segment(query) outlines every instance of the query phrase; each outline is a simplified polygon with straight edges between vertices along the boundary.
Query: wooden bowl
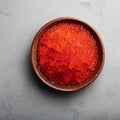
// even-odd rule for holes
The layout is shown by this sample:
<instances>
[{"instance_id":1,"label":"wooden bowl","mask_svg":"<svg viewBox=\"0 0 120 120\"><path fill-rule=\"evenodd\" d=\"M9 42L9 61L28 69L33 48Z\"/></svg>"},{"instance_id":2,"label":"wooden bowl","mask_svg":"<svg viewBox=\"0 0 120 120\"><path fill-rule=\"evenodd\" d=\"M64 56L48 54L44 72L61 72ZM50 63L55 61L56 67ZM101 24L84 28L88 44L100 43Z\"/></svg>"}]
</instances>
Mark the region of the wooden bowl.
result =
<instances>
[{"instance_id":1,"label":"wooden bowl","mask_svg":"<svg viewBox=\"0 0 120 120\"><path fill-rule=\"evenodd\" d=\"M101 71L103 67L104 63L105 54L104 53L104 48L101 40L99 36L93 28L86 23L80 20L74 18L68 17L60 17L62 18L58 18L51 21L46 24L38 31L33 40L33 42L31 48L31 60L33 68L37 75L40 79L41 80L47 85L55 89L62 91L74 91L79 90L87 86L91 83L97 78ZM40 70L39 66L37 64L37 49L38 43L41 37L46 30L55 25L59 23L73 23L81 25L89 31L96 41L97 44L99 57L97 66L96 67L96 68L91 77L86 80L78 85L72 86L63 86L51 84L51 82L46 78Z\"/></svg>"}]
</instances>

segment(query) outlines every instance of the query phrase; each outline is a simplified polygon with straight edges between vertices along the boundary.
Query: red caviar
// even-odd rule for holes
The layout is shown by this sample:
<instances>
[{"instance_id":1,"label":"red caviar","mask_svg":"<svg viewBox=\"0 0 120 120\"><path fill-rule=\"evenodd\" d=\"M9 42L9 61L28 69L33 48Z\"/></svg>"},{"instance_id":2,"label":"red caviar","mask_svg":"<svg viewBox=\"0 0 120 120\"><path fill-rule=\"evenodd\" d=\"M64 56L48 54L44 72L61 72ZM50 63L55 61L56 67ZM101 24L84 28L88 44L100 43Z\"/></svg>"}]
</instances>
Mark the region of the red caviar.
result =
<instances>
[{"instance_id":1,"label":"red caviar","mask_svg":"<svg viewBox=\"0 0 120 120\"><path fill-rule=\"evenodd\" d=\"M77 24L69 23L60 23L56 25L55 25L47 30L46 30L42 36L39 41L38 47L38 51L37 55L39 59L38 60L38 65L45 76L50 80L51 84L68 85L74 85L79 84L82 82L83 82L91 76L95 69L98 61L98 50L97 45L95 40L88 30L87 30L82 26Z\"/></svg>"}]
</instances>

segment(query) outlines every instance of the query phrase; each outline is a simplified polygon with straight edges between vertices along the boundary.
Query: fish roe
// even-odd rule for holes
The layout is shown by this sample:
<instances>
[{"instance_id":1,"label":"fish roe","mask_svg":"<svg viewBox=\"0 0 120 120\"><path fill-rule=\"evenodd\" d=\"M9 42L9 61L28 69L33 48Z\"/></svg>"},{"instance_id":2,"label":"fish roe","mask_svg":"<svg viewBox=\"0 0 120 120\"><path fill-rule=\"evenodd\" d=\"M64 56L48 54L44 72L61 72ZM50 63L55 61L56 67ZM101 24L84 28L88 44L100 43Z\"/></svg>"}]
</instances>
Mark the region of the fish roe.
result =
<instances>
[{"instance_id":1,"label":"fish roe","mask_svg":"<svg viewBox=\"0 0 120 120\"><path fill-rule=\"evenodd\" d=\"M85 81L86 79L90 78L94 71L97 65L98 61L98 48L95 40L88 30L87 30L81 25L76 24L72 23L57 23L59 24L53 26L44 32L44 33L40 39L39 39L37 56L38 58L38 65L43 74L47 77L51 84L56 84L64 86L68 86L80 84L80 83Z\"/></svg>"}]
</instances>

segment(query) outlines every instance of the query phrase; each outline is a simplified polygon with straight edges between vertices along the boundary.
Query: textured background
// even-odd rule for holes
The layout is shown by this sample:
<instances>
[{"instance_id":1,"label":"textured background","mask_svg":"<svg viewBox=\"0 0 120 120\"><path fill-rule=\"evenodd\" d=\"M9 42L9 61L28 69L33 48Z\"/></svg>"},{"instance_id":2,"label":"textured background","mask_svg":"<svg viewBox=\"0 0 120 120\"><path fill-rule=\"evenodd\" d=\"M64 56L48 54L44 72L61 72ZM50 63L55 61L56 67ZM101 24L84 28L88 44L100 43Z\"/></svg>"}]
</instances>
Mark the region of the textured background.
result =
<instances>
[{"instance_id":1,"label":"textured background","mask_svg":"<svg viewBox=\"0 0 120 120\"><path fill-rule=\"evenodd\" d=\"M120 0L0 0L0 120L120 120L120 56L120 12ZM83 20L87 22L95 28L100 35L103 40L105 48L106 55L106 59L105 63L104 68L102 72L96 81L88 87L80 91L72 93L62 93L54 91L39 81L32 69L29 56L30 52L30 47L34 36L40 27L50 20L62 16L70 16L78 18Z\"/></svg>"}]
</instances>

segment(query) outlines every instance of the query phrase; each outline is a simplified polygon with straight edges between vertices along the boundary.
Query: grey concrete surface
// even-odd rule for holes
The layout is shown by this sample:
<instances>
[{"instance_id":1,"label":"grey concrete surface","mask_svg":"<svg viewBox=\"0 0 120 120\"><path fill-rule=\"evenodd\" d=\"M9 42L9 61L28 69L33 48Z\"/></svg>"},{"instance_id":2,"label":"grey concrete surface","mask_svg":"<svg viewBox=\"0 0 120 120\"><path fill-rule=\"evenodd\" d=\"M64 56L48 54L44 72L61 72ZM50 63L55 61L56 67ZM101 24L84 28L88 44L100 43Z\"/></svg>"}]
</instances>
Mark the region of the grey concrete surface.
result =
<instances>
[{"instance_id":1,"label":"grey concrete surface","mask_svg":"<svg viewBox=\"0 0 120 120\"><path fill-rule=\"evenodd\" d=\"M0 0L0 120L120 120L120 52L120 12L120 0ZM102 38L105 47L106 57L104 68L102 72L95 82L88 87L80 91L72 93L63 93L55 91L49 88L41 82L39 80L34 72L33 72L30 61L30 47L34 36L40 27L50 20L64 16L69 16L84 20L94 27Z\"/></svg>"}]
</instances>

